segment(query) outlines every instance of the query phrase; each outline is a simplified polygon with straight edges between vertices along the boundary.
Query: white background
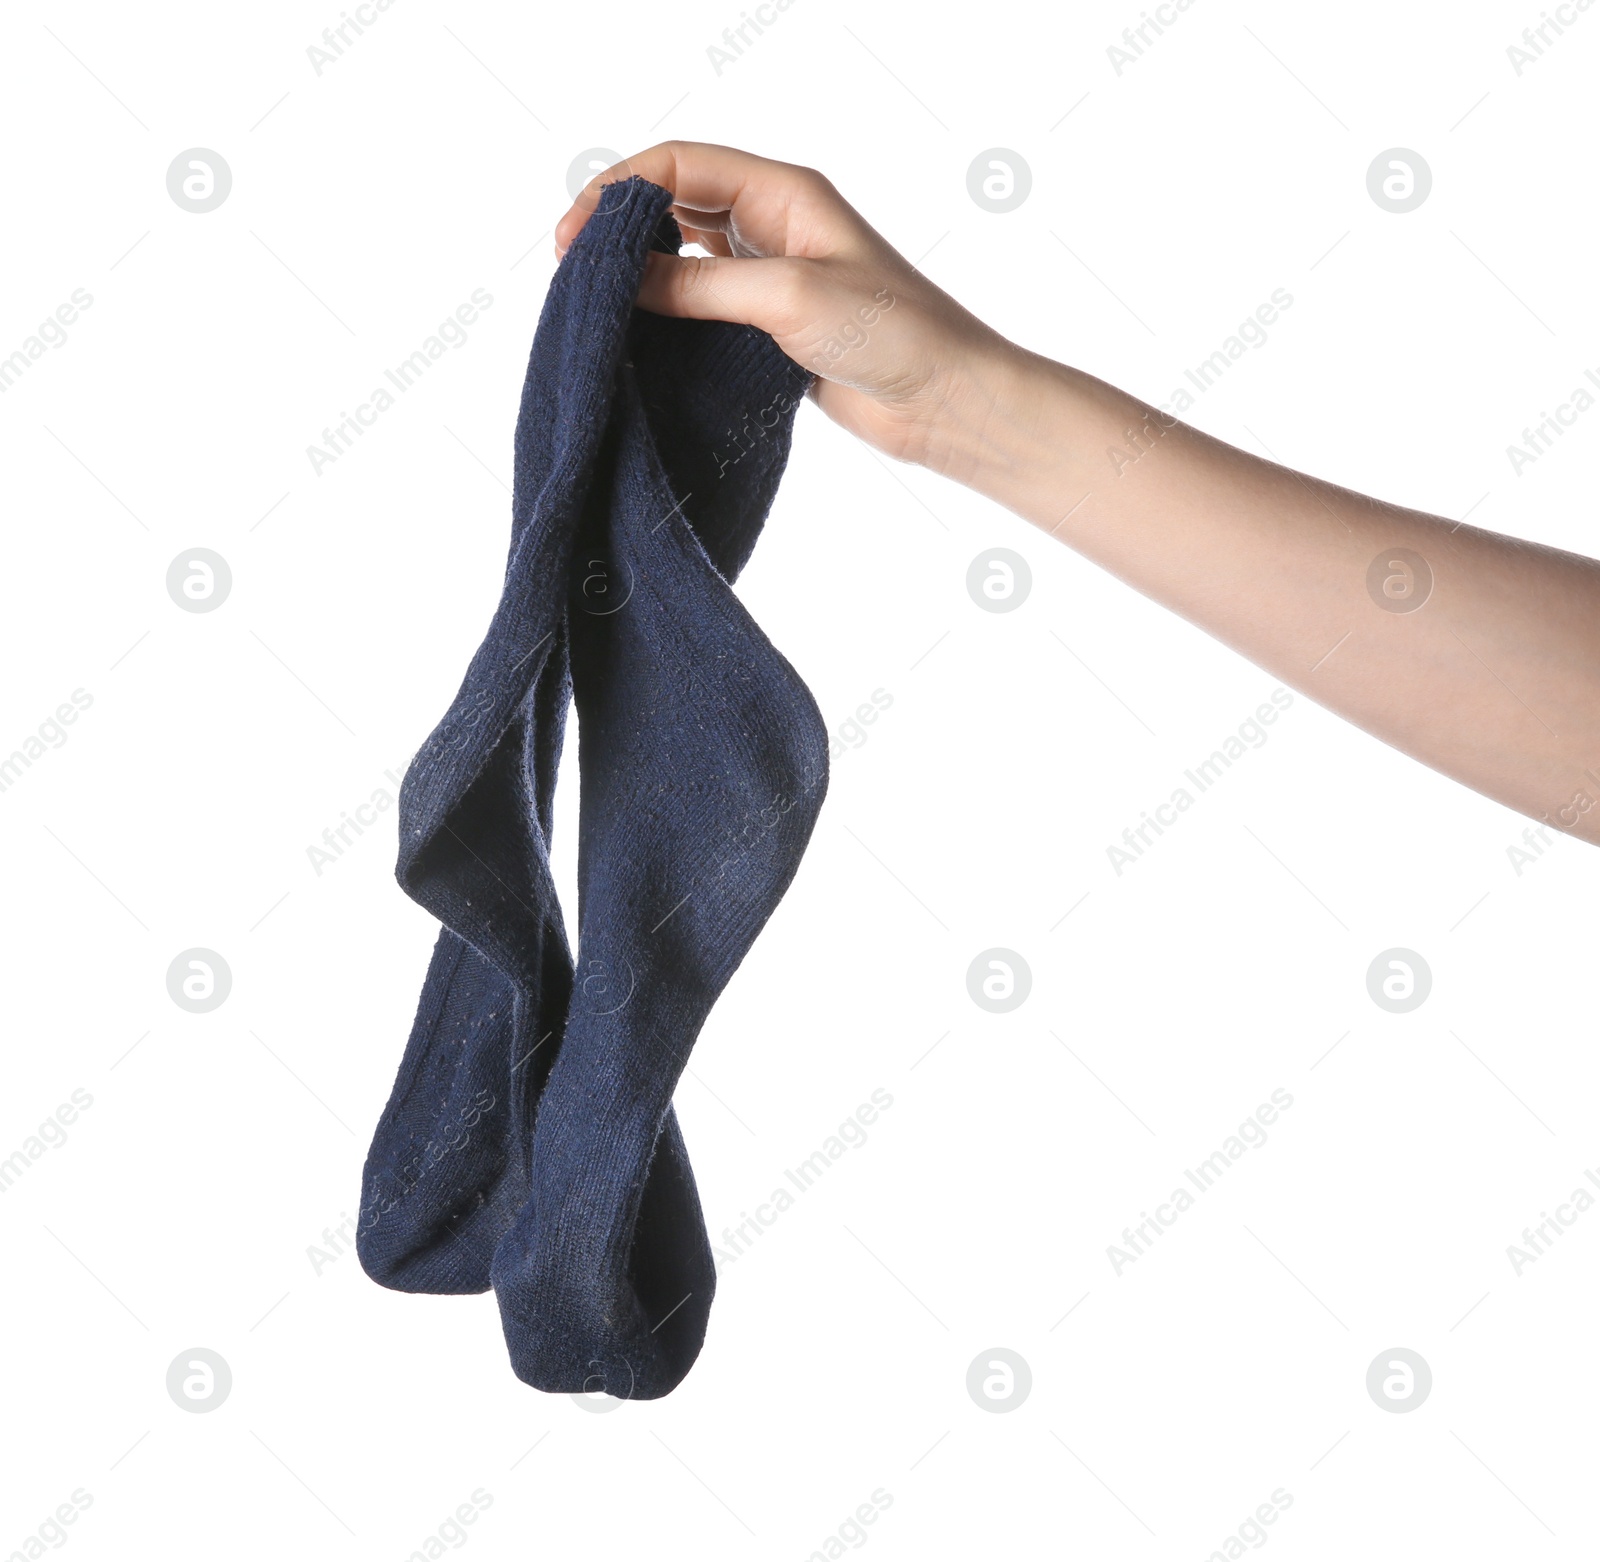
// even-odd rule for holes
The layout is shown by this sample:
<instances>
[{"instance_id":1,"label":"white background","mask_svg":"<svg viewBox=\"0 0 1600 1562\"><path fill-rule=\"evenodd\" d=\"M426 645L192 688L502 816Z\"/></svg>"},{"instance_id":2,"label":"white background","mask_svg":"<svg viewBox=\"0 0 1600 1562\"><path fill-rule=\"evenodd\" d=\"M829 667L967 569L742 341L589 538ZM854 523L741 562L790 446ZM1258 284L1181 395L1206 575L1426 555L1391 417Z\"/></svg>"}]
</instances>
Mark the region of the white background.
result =
<instances>
[{"instance_id":1,"label":"white background","mask_svg":"<svg viewBox=\"0 0 1600 1562\"><path fill-rule=\"evenodd\" d=\"M713 1235L763 1199L878 1087L894 1097L868 1137L723 1273L702 1359L671 1397L602 1414L522 1386L508 1368L492 1298L402 1297L306 1252L356 1207L362 1156L396 1068L436 928L393 884L393 811L318 876L306 848L402 769L448 704L491 613L505 553L512 421L573 158L679 135L818 166L909 258L1004 333L1160 402L1278 287L1294 305L1188 416L1215 435L1366 492L1584 552L1593 550L1599 410L1518 477L1505 448L1599 366L1591 147L1600 11L1587 12L1519 78L1505 55L1537 6L1195 4L1119 77L1106 55L1139 6L931 8L799 0L720 75L707 56L737 3L545 8L399 0L319 77L307 57L338 5L7 8L2 355L81 286L94 304L0 399L6 526L0 752L10 753L79 688L93 705L1 798L8 992L0 1159L81 1088L94 1104L0 1196L5 1256L0 1555L82 1488L93 1504L56 1537L76 1556L406 1558L478 1489L493 1501L463 1538L474 1557L806 1558L881 1487L893 1504L855 1539L874 1556L1207 1557L1280 1487L1293 1498L1263 1542L1280 1557L1591 1555L1599 1212L1517 1276L1505 1250L1597 1167L1590 850L1560 838L1519 874L1507 854L1527 824L1297 698L1269 735L1120 878L1105 850L1263 702L1276 682L983 500L877 458L803 407L790 472L740 592L838 727L879 688L893 704L842 758L800 877L705 1029L677 1099ZM479 287L494 297L466 341L320 477L305 451ZM1106 1249L1279 1087L1293 1108L1146 1256L1115 1274ZM1034 589L1016 612L982 613L964 588L971 560L998 545L1026 556ZM193 945L220 951L234 974L228 1001L197 1016L168 999L167 965ZM181 613L164 588L169 562L198 546L228 560L234 588L215 613ZM221 1353L234 1388L213 1413L183 1414L165 1392L167 1364L193 1346ZM1420 152L1435 183L1419 210L1396 216L1367 195L1367 165L1391 146ZM968 1364L998 1346L1027 1360L1033 1390L1009 1413L985 1414L966 1393ZM1030 963L1029 1000L993 1016L967 997L969 961L998 945ZM1367 996L1369 962L1398 945L1426 958L1432 995L1398 1016ZM1367 1396L1367 1364L1397 1346L1430 1363L1429 1400L1392 1415ZM168 198L167 165L192 146L227 160L232 194L203 216ZM1005 216L968 198L967 167L995 146L1028 162L1033 193Z\"/></svg>"}]
</instances>

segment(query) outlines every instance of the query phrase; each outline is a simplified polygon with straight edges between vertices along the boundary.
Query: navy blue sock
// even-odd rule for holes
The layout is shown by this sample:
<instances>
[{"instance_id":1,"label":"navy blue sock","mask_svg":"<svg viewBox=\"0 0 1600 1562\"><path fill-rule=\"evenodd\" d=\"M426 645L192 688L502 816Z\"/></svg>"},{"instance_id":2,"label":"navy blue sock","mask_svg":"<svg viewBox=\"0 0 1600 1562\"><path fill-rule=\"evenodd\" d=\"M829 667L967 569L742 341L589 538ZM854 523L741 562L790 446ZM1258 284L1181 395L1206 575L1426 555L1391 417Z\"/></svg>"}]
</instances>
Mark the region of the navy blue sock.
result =
<instances>
[{"instance_id":1,"label":"navy blue sock","mask_svg":"<svg viewBox=\"0 0 1600 1562\"><path fill-rule=\"evenodd\" d=\"M753 549L787 457L792 417L810 377L751 327L664 319L631 310L647 249L677 250L668 193L639 179L612 185L556 272L534 343L518 424L512 545L503 598L455 703L409 770L401 800L401 884L444 922L402 1068L367 1161L360 1248L369 1274L406 1290L478 1290L492 1278L515 1371L538 1388L656 1398L682 1380L702 1342L715 1276L688 1158L669 1102L705 1016L793 878L826 788L826 735L813 699L728 588ZM579 951L574 974L548 865L549 809L569 686L580 714Z\"/></svg>"},{"instance_id":2,"label":"navy blue sock","mask_svg":"<svg viewBox=\"0 0 1600 1562\"><path fill-rule=\"evenodd\" d=\"M532 1106L553 1059L572 981L572 965L552 888L540 898L550 915L541 931L544 959L538 987L521 989L447 925L440 930L393 1091L375 1133L365 1168L357 1240L361 1261L370 1276L397 1290L448 1294L486 1291L493 1248L528 1195L525 1159L516 1148L529 1142ZM547 661L531 697L535 716L523 731L539 740L525 745L525 769L540 831L549 840L555 782L570 695L570 674L564 641ZM439 754L452 736L441 727L418 758Z\"/></svg>"}]
</instances>

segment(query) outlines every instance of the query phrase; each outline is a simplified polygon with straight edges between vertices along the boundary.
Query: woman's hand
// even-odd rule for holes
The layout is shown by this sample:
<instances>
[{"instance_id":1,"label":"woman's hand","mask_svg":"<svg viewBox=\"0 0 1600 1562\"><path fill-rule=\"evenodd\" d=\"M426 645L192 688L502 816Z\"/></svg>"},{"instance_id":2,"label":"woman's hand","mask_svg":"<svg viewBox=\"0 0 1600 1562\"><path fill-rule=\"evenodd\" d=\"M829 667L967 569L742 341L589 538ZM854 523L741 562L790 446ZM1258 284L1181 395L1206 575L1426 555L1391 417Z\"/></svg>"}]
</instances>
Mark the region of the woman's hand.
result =
<instances>
[{"instance_id":1,"label":"woman's hand","mask_svg":"<svg viewBox=\"0 0 1600 1562\"><path fill-rule=\"evenodd\" d=\"M674 193L673 213L688 240L709 251L709 257L650 255L638 305L659 314L750 323L771 335L787 355L819 376L811 395L830 418L890 457L930 467L961 482L970 480L972 432L990 417L1009 368L1027 357L915 270L848 204L823 174L722 146L666 141L591 179L555 228L557 254L564 253L597 205L601 186L637 174Z\"/></svg>"}]
</instances>

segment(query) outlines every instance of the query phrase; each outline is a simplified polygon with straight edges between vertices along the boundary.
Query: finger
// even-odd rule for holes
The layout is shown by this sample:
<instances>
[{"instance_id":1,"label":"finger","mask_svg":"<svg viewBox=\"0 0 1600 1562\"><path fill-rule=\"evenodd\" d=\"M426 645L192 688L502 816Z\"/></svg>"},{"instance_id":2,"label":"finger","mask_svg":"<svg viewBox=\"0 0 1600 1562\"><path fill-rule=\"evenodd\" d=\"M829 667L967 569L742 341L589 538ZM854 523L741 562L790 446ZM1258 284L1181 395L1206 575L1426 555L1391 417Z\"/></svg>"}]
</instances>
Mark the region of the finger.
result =
<instances>
[{"instance_id":1,"label":"finger","mask_svg":"<svg viewBox=\"0 0 1600 1562\"><path fill-rule=\"evenodd\" d=\"M554 234L559 248L567 248L598 205L601 189L607 184L636 174L672 192L676 201L691 211L707 214L708 226L721 226L710 214L737 212L740 230L757 247L771 254L785 254L789 211L796 201L814 198L831 189L814 170L770 160L733 148L707 143L665 142L626 159L590 180L558 223Z\"/></svg>"},{"instance_id":2,"label":"finger","mask_svg":"<svg viewBox=\"0 0 1600 1562\"><path fill-rule=\"evenodd\" d=\"M670 211L689 242L700 243L712 253L731 256L733 252L731 241L733 221L731 212L709 212L693 209L674 201ZM562 241L562 225L557 225L555 252L559 260L568 245ZM718 248L713 239L720 239L722 247ZM601 178L610 179L609 169Z\"/></svg>"},{"instance_id":3,"label":"finger","mask_svg":"<svg viewBox=\"0 0 1600 1562\"><path fill-rule=\"evenodd\" d=\"M744 186L744 175L749 165L764 161L735 149L707 144L671 141L658 144L619 162L592 178L581 190L555 229L558 243L568 245L598 204L600 191L606 185L635 175L685 197L685 202L706 210L730 208Z\"/></svg>"},{"instance_id":4,"label":"finger","mask_svg":"<svg viewBox=\"0 0 1600 1562\"><path fill-rule=\"evenodd\" d=\"M804 315L803 297L807 284L806 263L783 257L738 259L670 256L654 252L648 256L644 279L637 300L640 307L655 313L685 318L729 321L753 325L779 338L793 332Z\"/></svg>"}]
</instances>

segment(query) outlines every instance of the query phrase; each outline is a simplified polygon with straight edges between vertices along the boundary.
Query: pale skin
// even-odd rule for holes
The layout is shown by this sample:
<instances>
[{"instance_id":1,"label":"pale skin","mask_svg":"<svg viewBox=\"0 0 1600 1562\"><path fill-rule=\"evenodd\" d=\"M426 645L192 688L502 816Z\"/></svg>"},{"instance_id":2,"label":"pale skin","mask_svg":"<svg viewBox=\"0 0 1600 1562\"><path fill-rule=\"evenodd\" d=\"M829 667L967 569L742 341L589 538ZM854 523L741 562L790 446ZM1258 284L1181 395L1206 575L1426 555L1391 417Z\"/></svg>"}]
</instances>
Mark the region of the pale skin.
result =
<instances>
[{"instance_id":1,"label":"pale skin","mask_svg":"<svg viewBox=\"0 0 1600 1562\"><path fill-rule=\"evenodd\" d=\"M607 182L637 174L671 191L679 226L707 257L651 255L637 303L656 314L754 324L818 377L810 393L825 415L890 458L923 466L987 496L1253 661L1276 678L1406 754L1552 829L1600 844L1600 562L1371 498L1228 446L1088 374L1020 347L996 333L911 266L815 171L716 145L667 141L594 178L556 226L557 254L573 242ZM1385 611L1369 591L1369 566L1400 549L1421 557L1433 579L1425 602L1411 611ZM1405 606L1419 576L1403 563L1379 569L1389 602ZM855 345L835 358L842 330Z\"/></svg>"}]
</instances>

